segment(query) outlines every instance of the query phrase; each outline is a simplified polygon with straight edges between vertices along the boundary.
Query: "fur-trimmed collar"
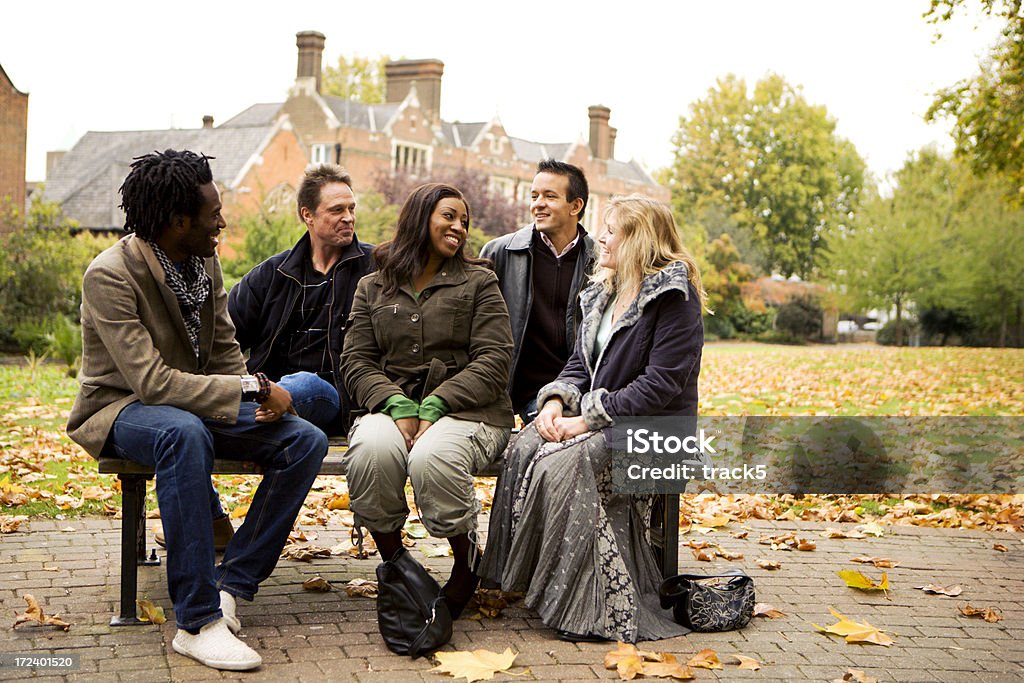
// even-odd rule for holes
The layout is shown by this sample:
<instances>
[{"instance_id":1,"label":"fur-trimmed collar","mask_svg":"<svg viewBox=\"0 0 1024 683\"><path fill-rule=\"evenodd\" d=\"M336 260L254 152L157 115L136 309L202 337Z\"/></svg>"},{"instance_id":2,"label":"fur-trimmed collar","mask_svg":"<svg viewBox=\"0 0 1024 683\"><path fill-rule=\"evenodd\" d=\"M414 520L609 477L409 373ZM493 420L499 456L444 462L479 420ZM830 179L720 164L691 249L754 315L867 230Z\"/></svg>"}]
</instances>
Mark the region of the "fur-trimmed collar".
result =
<instances>
[{"instance_id":1,"label":"fur-trimmed collar","mask_svg":"<svg viewBox=\"0 0 1024 683\"><path fill-rule=\"evenodd\" d=\"M673 290L681 291L685 298L689 298L688 268L683 261L674 261L661 270L644 278L637 296L625 312L612 327L609 337L609 342L619 330L635 325L640 319L646 307L653 301L666 292ZM583 347L584 357L590 376L594 378L594 345L602 316L611 297L602 284L594 283L587 287L579 296L583 315L579 333Z\"/></svg>"}]
</instances>

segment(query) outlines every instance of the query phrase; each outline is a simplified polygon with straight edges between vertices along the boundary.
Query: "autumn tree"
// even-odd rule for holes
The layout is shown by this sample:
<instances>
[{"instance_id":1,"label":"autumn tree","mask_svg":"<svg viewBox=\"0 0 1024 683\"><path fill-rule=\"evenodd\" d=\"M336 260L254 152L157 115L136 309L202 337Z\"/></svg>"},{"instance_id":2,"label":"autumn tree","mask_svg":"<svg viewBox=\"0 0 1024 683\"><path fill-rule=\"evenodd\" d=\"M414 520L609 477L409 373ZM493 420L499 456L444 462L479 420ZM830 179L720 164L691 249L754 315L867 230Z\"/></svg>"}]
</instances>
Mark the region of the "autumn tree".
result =
<instances>
[{"instance_id":1,"label":"autumn tree","mask_svg":"<svg viewBox=\"0 0 1024 683\"><path fill-rule=\"evenodd\" d=\"M369 104L376 104L385 102L386 87L385 64L391 59L387 55L374 58L356 56L348 58L340 56L336 66L327 65L323 70L321 90L322 94L341 97Z\"/></svg>"},{"instance_id":2,"label":"autumn tree","mask_svg":"<svg viewBox=\"0 0 1024 683\"><path fill-rule=\"evenodd\" d=\"M866 166L851 143L835 134L835 123L824 107L808 103L799 90L777 75L770 75L756 83L751 93L743 79L730 75L718 80L707 96L691 105L689 114L680 118L679 128L673 137L674 161L669 178L675 207L683 218L703 212L710 204L723 206L741 234L734 235L738 244L751 243L769 270L806 278L814 274L830 234L849 222L856 211Z\"/></svg>"},{"instance_id":3,"label":"autumn tree","mask_svg":"<svg viewBox=\"0 0 1024 683\"><path fill-rule=\"evenodd\" d=\"M490 185L488 176L482 172L461 167L435 166L429 175L412 175L402 172L388 172L378 175L375 182L376 189L384 195L390 203L400 206L415 187L428 182L442 182L458 188L465 196L470 206L471 224L487 235L500 236L520 228L527 211L527 204L509 198Z\"/></svg>"},{"instance_id":4,"label":"autumn tree","mask_svg":"<svg viewBox=\"0 0 1024 683\"><path fill-rule=\"evenodd\" d=\"M953 166L933 150L924 150L910 157L902 169L895 174L896 187L891 198L869 192L856 225L837 236L830 245L831 261L836 270L836 279L845 286L847 295L855 306L893 308L896 316L896 345L903 346L903 320L909 304L920 301L925 291L938 285L938 267L943 254L941 242L951 220L954 203Z\"/></svg>"},{"instance_id":5,"label":"autumn tree","mask_svg":"<svg viewBox=\"0 0 1024 683\"><path fill-rule=\"evenodd\" d=\"M930 121L944 116L952 119L957 153L980 175L995 171L1002 173L1010 182L1010 193L1019 203L1024 201L1024 88L1024 17L1021 0L981 0L981 6L987 14L1003 18L1005 22L999 42L982 62L979 73L940 91L926 115ZM933 23L941 24L951 19L957 8L965 4L963 0L933 0L926 16Z\"/></svg>"},{"instance_id":6,"label":"autumn tree","mask_svg":"<svg viewBox=\"0 0 1024 683\"><path fill-rule=\"evenodd\" d=\"M926 305L943 308L970 319L984 338L979 340L999 346L1022 345L1022 316L1024 312L1024 217L1024 207L1007 199L1008 181L1000 175L988 174L980 177L961 165L957 178L954 209L944 243L949 257L942 259L940 283L922 299Z\"/></svg>"},{"instance_id":7,"label":"autumn tree","mask_svg":"<svg viewBox=\"0 0 1024 683\"><path fill-rule=\"evenodd\" d=\"M943 327L971 330L976 344L1021 345L1024 308L1024 230L1024 208L1006 198L1008 181L999 174L976 175L970 166L927 149L912 155L894 178L896 184L891 197L872 196L866 203L856 225L832 243L832 258L837 280L842 283L855 306L895 308L897 345L902 343L902 319L911 303L933 329Z\"/></svg>"}]
</instances>

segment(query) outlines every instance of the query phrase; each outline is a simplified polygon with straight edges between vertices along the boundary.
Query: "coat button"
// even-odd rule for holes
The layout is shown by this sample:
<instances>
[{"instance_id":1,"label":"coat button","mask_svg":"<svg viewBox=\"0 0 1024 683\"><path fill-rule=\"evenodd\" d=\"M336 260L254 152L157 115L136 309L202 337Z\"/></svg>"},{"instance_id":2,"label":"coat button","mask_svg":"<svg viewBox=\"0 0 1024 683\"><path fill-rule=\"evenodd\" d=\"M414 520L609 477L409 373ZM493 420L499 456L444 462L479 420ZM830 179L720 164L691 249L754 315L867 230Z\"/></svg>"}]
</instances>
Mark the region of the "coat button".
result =
<instances>
[{"instance_id":1,"label":"coat button","mask_svg":"<svg viewBox=\"0 0 1024 683\"><path fill-rule=\"evenodd\" d=\"M411 348L412 352L417 354L420 350L420 346L418 343L414 343Z\"/></svg>"},{"instance_id":2,"label":"coat button","mask_svg":"<svg viewBox=\"0 0 1024 683\"><path fill-rule=\"evenodd\" d=\"M411 322L415 323L419 321L421 316L417 313L413 313L410 317Z\"/></svg>"},{"instance_id":3,"label":"coat button","mask_svg":"<svg viewBox=\"0 0 1024 683\"><path fill-rule=\"evenodd\" d=\"M430 291L425 291L427 292L423 292L420 296L421 300L426 300L430 298Z\"/></svg>"}]
</instances>

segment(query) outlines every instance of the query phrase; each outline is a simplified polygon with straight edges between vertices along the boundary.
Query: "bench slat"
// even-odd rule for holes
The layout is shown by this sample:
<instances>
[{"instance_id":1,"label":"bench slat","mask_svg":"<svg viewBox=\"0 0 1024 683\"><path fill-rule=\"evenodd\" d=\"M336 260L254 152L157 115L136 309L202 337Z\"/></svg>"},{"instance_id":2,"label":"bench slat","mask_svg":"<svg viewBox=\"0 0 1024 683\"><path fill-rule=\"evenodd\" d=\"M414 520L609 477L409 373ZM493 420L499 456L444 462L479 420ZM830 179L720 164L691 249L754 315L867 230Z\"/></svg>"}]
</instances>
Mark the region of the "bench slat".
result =
<instances>
[{"instance_id":1,"label":"bench slat","mask_svg":"<svg viewBox=\"0 0 1024 683\"><path fill-rule=\"evenodd\" d=\"M153 475L153 471L151 467L123 459L106 457L99 459L98 468L99 472L105 474L120 474ZM213 465L213 475L255 475L260 474L258 465L251 462L226 459L215 459ZM343 475L341 459L347 447L342 441L332 443L320 469L320 475ZM474 474L479 477L496 477L502 469L502 462L501 457L483 470Z\"/></svg>"}]
</instances>

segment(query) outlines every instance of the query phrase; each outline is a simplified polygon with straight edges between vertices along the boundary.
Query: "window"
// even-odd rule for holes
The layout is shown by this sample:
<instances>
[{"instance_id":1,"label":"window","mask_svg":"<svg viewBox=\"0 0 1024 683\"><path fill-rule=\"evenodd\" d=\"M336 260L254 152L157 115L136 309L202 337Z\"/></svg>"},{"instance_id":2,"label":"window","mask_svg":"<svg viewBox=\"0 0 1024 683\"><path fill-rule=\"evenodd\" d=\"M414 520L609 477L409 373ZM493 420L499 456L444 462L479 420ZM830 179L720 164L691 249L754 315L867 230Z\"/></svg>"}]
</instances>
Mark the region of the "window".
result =
<instances>
[{"instance_id":1,"label":"window","mask_svg":"<svg viewBox=\"0 0 1024 683\"><path fill-rule=\"evenodd\" d=\"M393 143L392 167L394 171L401 171L413 176L424 174L429 171L431 164L430 147L408 143Z\"/></svg>"},{"instance_id":2,"label":"window","mask_svg":"<svg viewBox=\"0 0 1024 683\"><path fill-rule=\"evenodd\" d=\"M498 176L491 176L489 179L489 185L492 192L506 198L515 199L515 181L510 178Z\"/></svg>"},{"instance_id":3,"label":"window","mask_svg":"<svg viewBox=\"0 0 1024 683\"><path fill-rule=\"evenodd\" d=\"M296 190L287 184L280 184L269 192L263 200L263 207L268 213L287 212L293 211L295 207L296 197Z\"/></svg>"},{"instance_id":4,"label":"window","mask_svg":"<svg viewBox=\"0 0 1024 683\"><path fill-rule=\"evenodd\" d=\"M328 163L328 144L314 144L311 148L311 162L315 164Z\"/></svg>"}]
</instances>

